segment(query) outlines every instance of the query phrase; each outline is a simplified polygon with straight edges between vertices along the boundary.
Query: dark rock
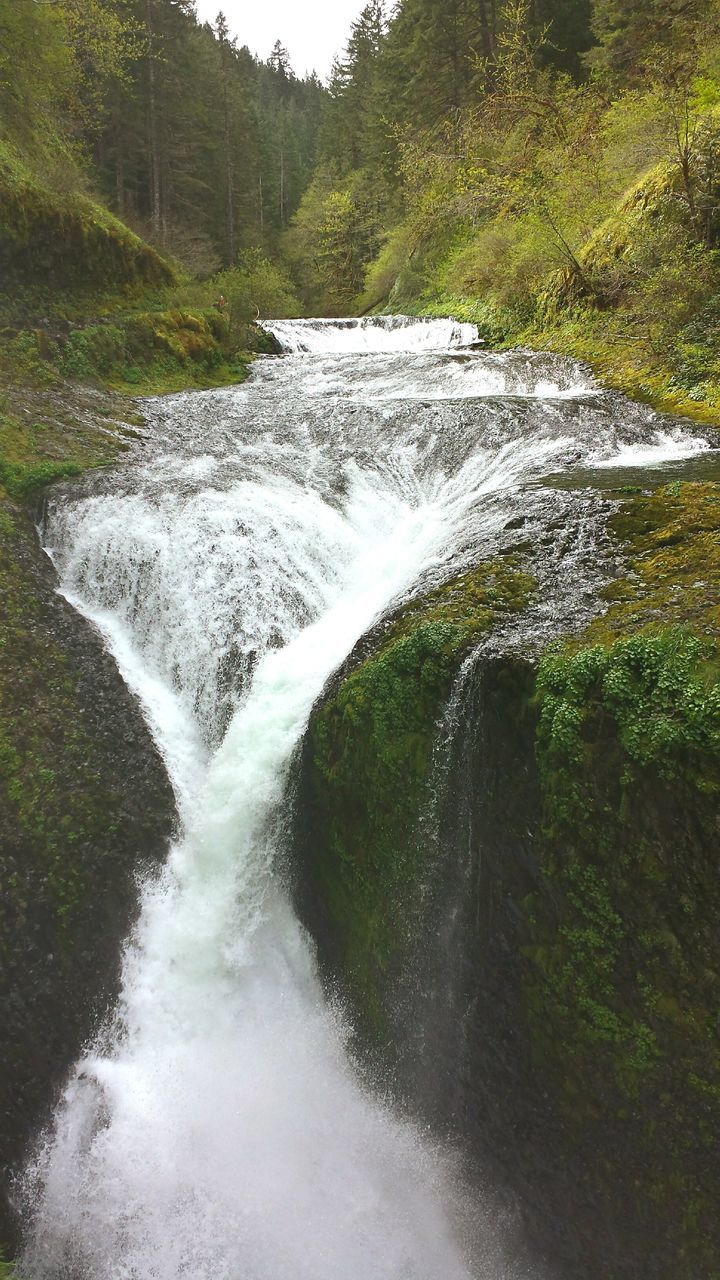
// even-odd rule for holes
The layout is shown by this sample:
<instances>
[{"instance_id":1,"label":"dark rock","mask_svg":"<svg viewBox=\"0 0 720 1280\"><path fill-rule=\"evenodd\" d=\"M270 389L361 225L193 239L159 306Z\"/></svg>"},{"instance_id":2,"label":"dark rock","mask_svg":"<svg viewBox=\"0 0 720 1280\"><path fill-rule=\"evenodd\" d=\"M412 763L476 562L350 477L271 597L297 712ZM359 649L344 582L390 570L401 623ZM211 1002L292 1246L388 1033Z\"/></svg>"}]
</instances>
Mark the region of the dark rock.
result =
<instances>
[{"instance_id":1,"label":"dark rock","mask_svg":"<svg viewBox=\"0 0 720 1280\"><path fill-rule=\"evenodd\" d=\"M139 709L94 630L55 593L54 575L25 513L5 505L0 511L0 648L0 872L3 888L0 910L0 1017L2 1024L2 1068L0 1076L0 1139L4 1177L0 1210L0 1242L11 1257L16 1243L16 1225L10 1203L10 1176L24 1158L35 1134L48 1118L58 1089L84 1042L97 1029L118 988L121 946L136 912L138 870L163 858L174 821L174 800L168 779Z\"/></svg>"}]
</instances>

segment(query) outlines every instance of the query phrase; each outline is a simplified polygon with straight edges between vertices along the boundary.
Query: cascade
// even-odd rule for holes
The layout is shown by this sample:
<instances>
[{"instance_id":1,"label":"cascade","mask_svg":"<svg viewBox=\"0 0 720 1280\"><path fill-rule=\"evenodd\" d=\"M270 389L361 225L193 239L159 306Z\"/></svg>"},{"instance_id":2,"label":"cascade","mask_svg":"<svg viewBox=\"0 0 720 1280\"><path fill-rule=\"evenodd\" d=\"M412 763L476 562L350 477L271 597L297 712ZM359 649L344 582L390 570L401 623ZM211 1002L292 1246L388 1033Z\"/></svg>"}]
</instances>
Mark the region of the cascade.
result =
<instances>
[{"instance_id":1,"label":"cascade","mask_svg":"<svg viewBox=\"0 0 720 1280\"><path fill-rule=\"evenodd\" d=\"M454 1157L364 1081L352 1058L344 1015L321 991L310 941L294 915L282 873L289 821L287 786L290 764L324 685L366 631L411 594L492 553L520 508L530 528L545 503L565 512L575 535L546 617L582 614L592 589L601 498L544 489L547 474L651 464L664 467L710 448L701 431L665 425L650 411L598 390L582 366L553 357L475 352L473 326L390 317L384 320L279 322L271 326L286 354L258 362L245 386L147 402L148 435L128 466L65 488L50 503L44 536L66 597L97 626L144 709L176 790L179 832L165 868L142 883L139 921L124 950L122 998L68 1080L51 1130L43 1136L18 1183L28 1237L21 1272L31 1280L58 1276L146 1280L462 1280L518 1276L495 1232L492 1213L470 1205ZM549 553L548 582L557 576Z\"/></svg>"}]
</instances>

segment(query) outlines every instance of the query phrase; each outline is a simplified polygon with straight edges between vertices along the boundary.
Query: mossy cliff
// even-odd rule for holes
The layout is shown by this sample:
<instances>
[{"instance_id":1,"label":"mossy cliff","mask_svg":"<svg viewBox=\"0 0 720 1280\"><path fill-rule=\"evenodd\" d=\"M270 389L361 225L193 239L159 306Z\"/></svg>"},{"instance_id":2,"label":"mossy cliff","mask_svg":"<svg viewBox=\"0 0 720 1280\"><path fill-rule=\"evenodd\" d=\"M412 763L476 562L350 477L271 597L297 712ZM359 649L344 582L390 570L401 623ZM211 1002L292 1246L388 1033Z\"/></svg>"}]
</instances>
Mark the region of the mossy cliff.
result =
<instances>
[{"instance_id":1,"label":"mossy cliff","mask_svg":"<svg viewBox=\"0 0 720 1280\"><path fill-rule=\"evenodd\" d=\"M449 1099L443 1110L499 1182L519 1197L532 1246L560 1273L591 1279L709 1280L720 1274L718 1123L720 1119L720 890L717 872L720 778L720 485L682 484L620 502L610 523L627 556L627 573L608 590L608 609L584 632L554 646L535 664L512 657L479 659L467 696L472 712L459 727L445 795L438 798L448 881L458 858L470 868L455 914L462 920L461 955L446 999L463 1018L462 1046L436 1083ZM391 661L392 631L352 666L314 712L306 749L303 783L310 814L302 852L312 878L305 910L329 972L340 977L375 1048L393 1032L376 1014L404 968L436 945L432 931L413 947L412 931L436 927L418 832L427 795L427 765L439 715L465 649L445 646L451 622L438 599L430 603L433 632L420 605L404 620L401 641L412 662ZM422 674L441 665L444 673L426 699ZM418 1021L429 1015L430 996L421 992L414 1011Z\"/></svg>"},{"instance_id":2,"label":"mossy cliff","mask_svg":"<svg viewBox=\"0 0 720 1280\"><path fill-rule=\"evenodd\" d=\"M311 896L321 915L316 924L331 941L334 953L365 1022L376 1031L384 1029L388 990L417 942L424 877L423 844L418 834L437 725L462 658L499 618L525 606L534 581L509 561L486 562L404 609L379 636L377 646L357 666L351 657L349 669L313 717L307 745L311 792L305 805L318 827L319 839L309 839ZM309 899L305 911L314 910Z\"/></svg>"},{"instance_id":3,"label":"mossy cliff","mask_svg":"<svg viewBox=\"0 0 720 1280\"><path fill-rule=\"evenodd\" d=\"M4 1165L0 1207L0 1242L12 1257L14 1222L8 1206L8 1177L49 1108L63 1075L110 1000L117 984L120 946L135 909L137 867L163 858L173 821L174 802L166 775L135 702L97 636L55 593L54 574L38 543L31 512L45 481L112 461L123 446L122 404L89 392L69 407L61 400L38 399L32 404L38 418L10 414L6 400L0 420L0 781L0 1005L3 1031L0 1107L0 1137Z\"/></svg>"},{"instance_id":4,"label":"mossy cliff","mask_svg":"<svg viewBox=\"0 0 720 1280\"><path fill-rule=\"evenodd\" d=\"M9 292L21 290L28 296L41 295L48 307L52 295L68 291L97 295L98 291L155 287L171 284L175 274L161 256L98 203L77 192L63 194L46 187L12 148L0 141L0 277L3 289Z\"/></svg>"},{"instance_id":5,"label":"mossy cliff","mask_svg":"<svg viewBox=\"0 0 720 1280\"><path fill-rule=\"evenodd\" d=\"M193 285L181 278L182 272L93 199L80 192L51 190L7 143L0 142L0 384L59 385L64 379L145 395L243 382L254 354L277 349L270 336L248 320L255 312L251 299L220 312L215 304L220 293L229 289L227 281ZM272 275L272 267L260 256L261 266Z\"/></svg>"}]
</instances>

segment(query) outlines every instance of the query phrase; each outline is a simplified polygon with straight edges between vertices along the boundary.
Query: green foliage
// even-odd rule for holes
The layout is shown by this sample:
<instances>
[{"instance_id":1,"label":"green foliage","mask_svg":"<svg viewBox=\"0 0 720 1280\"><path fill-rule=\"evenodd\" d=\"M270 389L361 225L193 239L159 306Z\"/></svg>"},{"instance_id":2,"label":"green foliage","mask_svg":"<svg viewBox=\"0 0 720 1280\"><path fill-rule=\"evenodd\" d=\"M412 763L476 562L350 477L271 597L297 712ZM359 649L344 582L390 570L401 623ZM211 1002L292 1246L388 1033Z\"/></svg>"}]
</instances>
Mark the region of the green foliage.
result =
<instances>
[{"instance_id":1,"label":"green foliage","mask_svg":"<svg viewBox=\"0 0 720 1280\"><path fill-rule=\"evenodd\" d=\"M702 640L682 630L664 630L656 634L642 634L618 641L608 649L601 644L572 653L554 653L544 658L537 677L542 709L540 724L541 737L548 760L575 765L583 761L585 717L594 700L599 700L617 725L618 741L629 759L641 766L653 765L661 778L670 779L689 769L696 778L699 759L720 755L720 687L715 681L717 654L714 642Z\"/></svg>"},{"instance_id":2,"label":"green foliage","mask_svg":"<svg viewBox=\"0 0 720 1280\"><path fill-rule=\"evenodd\" d=\"M7 463L0 459L0 484L12 498L26 499L39 489L54 481L80 474L83 469L80 465L70 462L55 462L47 461L31 467L24 467L15 463Z\"/></svg>"},{"instance_id":3,"label":"green foliage","mask_svg":"<svg viewBox=\"0 0 720 1280\"><path fill-rule=\"evenodd\" d=\"M297 213L283 243L283 251L307 309L318 309L325 314L345 314L353 309L356 298L362 288L366 266L379 248L384 205L382 188L378 189L375 176L368 170L353 172L342 178L333 169L321 169L303 197Z\"/></svg>"},{"instance_id":4,"label":"green foliage","mask_svg":"<svg viewBox=\"0 0 720 1280\"><path fill-rule=\"evenodd\" d=\"M659 62L669 62L677 70L689 58L696 59L698 46L716 32L713 0L689 0L680 7L668 6L664 0L625 0L620 4L615 0L593 0L593 29L598 42L587 57L588 64L611 83L635 81L650 73Z\"/></svg>"},{"instance_id":5,"label":"green foliage","mask_svg":"<svg viewBox=\"0 0 720 1280\"><path fill-rule=\"evenodd\" d=\"M0 0L0 139L22 153L44 188L59 196L83 191L88 175L122 219L127 219L164 254L172 254L191 269L211 274L222 262L233 265L239 245L269 244L294 211L311 174L324 90L315 76L299 81L288 66L260 62L231 39L222 16L215 29L198 21L190 0Z\"/></svg>"},{"instance_id":6,"label":"green foliage","mask_svg":"<svg viewBox=\"0 0 720 1280\"><path fill-rule=\"evenodd\" d=\"M591 1174L592 1183L616 1195L619 1181L641 1216L658 1203L666 1208L676 1266L671 1274L691 1278L712 1259L713 1175L707 1175L720 1109L720 1083L716 1015L717 953L714 918L719 907L714 850L717 798L720 791L720 651L717 631L711 639L655 622L652 629L593 645L592 632L544 656L537 679L538 724L537 753L544 810L539 846L545 885L528 900L525 992L535 1060L555 1098L562 1124L585 1143L600 1146L616 1128L632 1133L631 1159L620 1168L599 1166ZM675 1209L678 1185L697 1207L692 1217L679 1219Z\"/></svg>"},{"instance_id":7,"label":"green foliage","mask_svg":"<svg viewBox=\"0 0 720 1280\"><path fill-rule=\"evenodd\" d=\"M183 286L173 294L173 300L178 306L200 307L210 311L217 308L218 299L223 296L227 305L224 311L232 332L254 319L285 318L301 314L302 308L287 274L259 249L241 251L236 266L222 271L207 281L194 281Z\"/></svg>"},{"instance_id":8,"label":"green foliage","mask_svg":"<svg viewBox=\"0 0 720 1280\"><path fill-rule=\"evenodd\" d=\"M537 678L537 753L542 799L541 864L545 885L528 899L525 994L536 1063L553 1092L563 1124L586 1143L603 1143L614 1126L631 1127L633 1148L629 1166L611 1170L643 1216L651 1203L666 1207L672 1240L673 1274L688 1279L706 1270L713 1257L713 1133L720 1117L720 1060L717 1053L717 953L715 920L719 904L714 852L720 777L720 617L716 579L720 571L720 493L717 485L676 483L648 495L639 492L621 504L609 524L630 557L628 576L608 588L609 609L581 635L551 649L542 659ZM692 1215L679 1219L676 1210L678 1187L695 1208ZM601 1188L607 1175L599 1165L591 1180Z\"/></svg>"},{"instance_id":9,"label":"green foliage","mask_svg":"<svg viewBox=\"0 0 720 1280\"><path fill-rule=\"evenodd\" d=\"M284 247L307 306L333 312L378 310L478 315L483 335L496 342L521 342L578 355L594 363L602 377L639 398L695 415L720 412L720 389L713 337L704 327L720 285L716 246L720 232L720 29L705 0L666 18L663 5L622 7L598 0L594 10L593 76L588 80L579 63L591 44L588 6L531 5L515 0L491 10L459 4L438 7L433 0L403 0L374 44L370 63L343 63L335 94L337 150L328 145ZM351 168L380 124L393 157L390 167L378 160L370 174ZM372 84L373 126L350 108Z\"/></svg>"},{"instance_id":10,"label":"green foliage","mask_svg":"<svg viewBox=\"0 0 720 1280\"><path fill-rule=\"evenodd\" d=\"M173 310L164 312L131 314L122 324L84 327L70 333L61 355L59 370L66 376L82 379L103 378L110 380L122 380L127 369L149 366L171 372L174 368L197 365L198 369L209 372L222 363L223 351L221 343L224 331L223 320L219 315Z\"/></svg>"},{"instance_id":11,"label":"green foliage","mask_svg":"<svg viewBox=\"0 0 720 1280\"><path fill-rule=\"evenodd\" d=\"M0 346L0 367L16 385L24 381L36 387L57 385L62 378L149 395L192 387L211 386L242 382L247 376L248 365L255 353L273 351L272 342L267 333L228 308L190 309L175 307L169 310L145 312L113 312L113 323L84 324L50 342L43 331L22 332L9 343ZM198 293L218 297L214 290L199 286Z\"/></svg>"},{"instance_id":12,"label":"green foliage","mask_svg":"<svg viewBox=\"0 0 720 1280\"><path fill-rule=\"evenodd\" d=\"M43 388L31 396L26 390L16 393L4 405L0 403L0 509L4 515L4 523L0 523L0 535L12 533L12 519L2 507L2 500L8 496L21 503L31 502L40 488L56 480L77 475L89 467L103 466L115 459L125 446L120 432L125 429L117 419L113 424L116 434L98 425L95 413L92 418L79 406L77 419L69 414L66 394L54 402L53 391ZM37 411L38 418L30 417L29 403Z\"/></svg>"}]
</instances>

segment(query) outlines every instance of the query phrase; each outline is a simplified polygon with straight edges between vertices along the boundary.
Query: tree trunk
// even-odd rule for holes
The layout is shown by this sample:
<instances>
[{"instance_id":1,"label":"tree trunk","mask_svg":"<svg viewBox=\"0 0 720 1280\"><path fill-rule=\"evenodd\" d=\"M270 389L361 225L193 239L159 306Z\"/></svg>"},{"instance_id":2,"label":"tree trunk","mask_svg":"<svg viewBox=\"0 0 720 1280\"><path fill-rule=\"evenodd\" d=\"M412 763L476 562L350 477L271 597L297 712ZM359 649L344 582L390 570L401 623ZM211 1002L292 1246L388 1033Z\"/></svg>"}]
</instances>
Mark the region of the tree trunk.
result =
<instances>
[{"instance_id":1,"label":"tree trunk","mask_svg":"<svg viewBox=\"0 0 720 1280\"><path fill-rule=\"evenodd\" d=\"M146 20L149 42L148 65L148 117L149 139L149 188L151 224L154 237L159 241L161 234L161 184L160 161L158 131L157 80L155 62L155 48L152 0L146 0Z\"/></svg>"},{"instance_id":2,"label":"tree trunk","mask_svg":"<svg viewBox=\"0 0 720 1280\"><path fill-rule=\"evenodd\" d=\"M226 192L226 239L228 259L228 265L232 266L235 261L236 253L235 234L234 177L231 149L231 137L229 107L227 96L227 88L225 88L224 115L225 182Z\"/></svg>"}]
</instances>

